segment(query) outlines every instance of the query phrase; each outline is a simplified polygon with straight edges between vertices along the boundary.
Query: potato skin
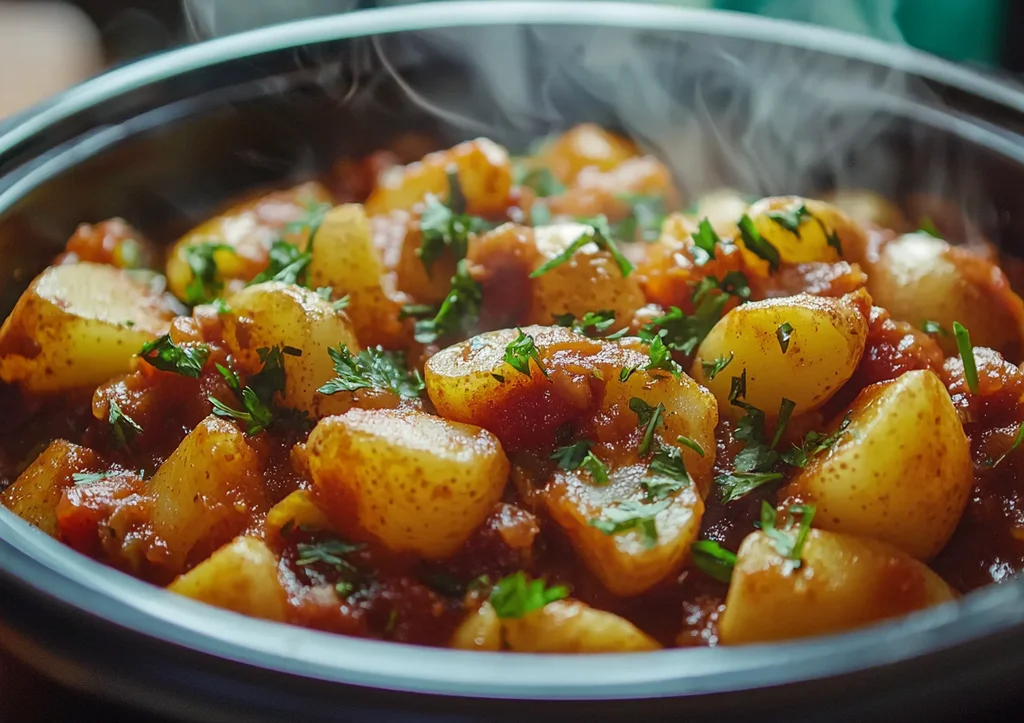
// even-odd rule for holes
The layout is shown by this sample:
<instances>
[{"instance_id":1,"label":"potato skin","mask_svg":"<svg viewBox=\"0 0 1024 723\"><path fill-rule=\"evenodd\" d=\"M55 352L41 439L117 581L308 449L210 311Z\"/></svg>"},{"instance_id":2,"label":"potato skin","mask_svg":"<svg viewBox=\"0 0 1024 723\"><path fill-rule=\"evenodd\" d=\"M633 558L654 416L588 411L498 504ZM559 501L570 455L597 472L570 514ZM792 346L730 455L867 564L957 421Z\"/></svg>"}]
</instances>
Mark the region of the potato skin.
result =
<instances>
[{"instance_id":1,"label":"potato skin","mask_svg":"<svg viewBox=\"0 0 1024 723\"><path fill-rule=\"evenodd\" d=\"M283 359L286 381L282 403L289 408L301 409L317 417L343 412L352 404L353 394L341 393L329 396L317 393L318 388L336 376L328 350L343 345L356 355L360 349L349 319L314 292L301 287L274 282L267 282L247 287L231 298L229 313L221 315L224 342L245 369L259 370L260 366L257 349L284 345L299 349L302 356L284 354Z\"/></svg>"},{"instance_id":2,"label":"potato skin","mask_svg":"<svg viewBox=\"0 0 1024 723\"><path fill-rule=\"evenodd\" d=\"M166 299L134 280L122 270L103 264L80 263L49 268L32 282L0 329L0 380L16 383L27 393L51 393L99 385L112 377L130 371L133 356L145 342L167 332L174 314Z\"/></svg>"},{"instance_id":3,"label":"potato skin","mask_svg":"<svg viewBox=\"0 0 1024 723\"><path fill-rule=\"evenodd\" d=\"M485 430L415 411L352 409L344 415L323 419L310 435L307 447L316 501L339 530L355 537L374 537L394 552L410 552L432 559L444 558L456 552L487 516L502 494L509 472L509 463L496 438Z\"/></svg>"},{"instance_id":4,"label":"potato skin","mask_svg":"<svg viewBox=\"0 0 1024 723\"><path fill-rule=\"evenodd\" d=\"M661 649L659 644L628 621L607 611L597 610L577 600L566 599L553 602L518 619L499 619L490 603L485 603L477 610L470 613L454 634L450 647L461 649L495 651L502 650L502 640L507 645L504 649L516 652L573 654L640 652Z\"/></svg>"},{"instance_id":5,"label":"potato skin","mask_svg":"<svg viewBox=\"0 0 1024 723\"><path fill-rule=\"evenodd\" d=\"M802 565L794 571L764 532L751 533L743 542L738 552L724 612L719 619L719 640L728 645L776 641L842 632L956 599L953 591L930 568L896 549L879 541L815 529L811 531L802 552Z\"/></svg>"},{"instance_id":6,"label":"potato skin","mask_svg":"<svg viewBox=\"0 0 1024 723\"><path fill-rule=\"evenodd\" d=\"M278 578L278 560L262 541L254 537L241 536L216 551L207 559L171 583L168 590L204 603L254 617L281 622L286 620L288 611L285 591Z\"/></svg>"},{"instance_id":7,"label":"potato skin","mask_svg":"<svg viewBox=\"0 0 1024 723\"><path fill-rule=\"evenodd\" d=\"M783 397L796 402L794 414L812 411L830 398L854 374L863 352L867 336L870 299L862 290L837 299L804 294L744 304L728 312L715 326L701 344L691 369L692 377L713 392L723 412L737 418L744 411L729 404L731 380L746 370L746 402L764 411L769 418L777 416ZM726 369L710 380L705 373L702 363L731 355L736 356ZM790 324L793 329L787 350L783 352L776 332L784 322Z\"/></svg>"},{"instance_id":8,"label":"potato skin","mask_svg":"<svg viewBox=\"0 0 1024 723\"><path fill-rule=\"evenodd\" d=\"M160 564L172 571L182 571L190 560L203 559L218 547L243 531L254 513L258 513L267 507L260 471L260 460L243 433L231 422L210 415L198 425L160 467L148 483L148 496L152 499L150 520L153 534L164 543L165 554Z\"/></svg>"},{"instance_id":9,"label":"potato skin","mask_svg":"<svg viewBox=\"0 0 1024 723\"><path fill-rule=\"evenodd\" d=\"M928 560L943 548L956 527L965 508L973 481L970 447L953 404L940 379L930 370L909 371L892 381L867 387L853 403L846 432L831 450L814 457L781 493L817 505L815 524L822 529L867 536L890 543L919 559Z\"/></svg>"},{"instance_id":10,"label":"potato skin","mask_svg":"<svg viewBox=\"0 0 1024 723\"><path fill-rule=\"evenodd\" d=\"M0 494L0 503L17 515L52 537L58 537L58 526L56 509L65 489L73 485L72 475L96 469L99 462L97 455L90 449L59 439L53 441L19 477L14 483Z\"/></svg>"}]
</instances>

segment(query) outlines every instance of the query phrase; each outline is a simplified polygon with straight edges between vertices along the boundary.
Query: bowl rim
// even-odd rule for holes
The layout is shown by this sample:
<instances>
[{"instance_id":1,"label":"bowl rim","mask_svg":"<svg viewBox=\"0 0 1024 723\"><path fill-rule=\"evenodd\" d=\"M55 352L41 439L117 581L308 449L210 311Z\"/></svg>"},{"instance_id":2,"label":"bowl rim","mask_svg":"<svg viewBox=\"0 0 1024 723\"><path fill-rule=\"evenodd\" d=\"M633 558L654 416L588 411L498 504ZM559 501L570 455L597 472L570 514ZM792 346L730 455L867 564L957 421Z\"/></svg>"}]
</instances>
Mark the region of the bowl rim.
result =
<instances>
[{"instance_id":1,"label":"bowl rim","mask_svg":"<svg viewBox=\"0 0 1024 723\"><path fill-rule=\"evenodd\" d=\"M852 633L742 648L671 649L644 654L642 666L634 655L565 656L488 654L411 646L340 636L247 618L187 600L83 557L0 508L0 578L43 598L139 636L255 668L335 683L378 689L449 696L538 700L623 699L692 696L765 688L859 672L916 660L981 640L991 640L1024 626L1024 580L975 591L961 600ZM422 30L507 25L564 25L667 30L763 40L767 29L779 44L866 61L943 83L1024 113L1024 96L1007 84L977 74L918 51L815 26L726 12L604 2L504 3L448 2L370 10L289 23L199 43L110 71L24 113L0 132L0 156L72 115L122 94L198 68L313 43Z\"/></svg>"}]
</instances>

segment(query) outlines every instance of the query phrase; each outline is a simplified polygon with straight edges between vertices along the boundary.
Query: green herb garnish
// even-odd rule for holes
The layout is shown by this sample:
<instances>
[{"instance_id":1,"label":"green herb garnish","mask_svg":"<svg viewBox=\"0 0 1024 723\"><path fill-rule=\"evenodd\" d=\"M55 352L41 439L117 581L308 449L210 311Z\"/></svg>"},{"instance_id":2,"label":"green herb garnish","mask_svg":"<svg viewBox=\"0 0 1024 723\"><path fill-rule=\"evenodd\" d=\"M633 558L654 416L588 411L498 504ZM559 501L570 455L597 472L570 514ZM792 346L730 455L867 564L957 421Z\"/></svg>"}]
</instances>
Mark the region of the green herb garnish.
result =
<instances>
[{"instance_id":1,"label":"green herb garnish","mask_svg":"<svg viewBox=\"0 0 1024 723\"><path fill-rule=\"evenodd\" d=\"M795 208L789 210L769 211L766 216L780 226L798 237L800 236L799 228L804 219L814 218L803 203Z\"/></svg>"},{"instance_id":2,"label":"green herb garnish","mask_svg":"<svg viewBox=\"0 0 1024 723\"><path fill-rule=\"evenodd\" d=\"M585 312L582 318L577 321L574 315L569 313L554 315L554 321L557 326L565 327L591 338L597 338L609 329L615 322L615 312L611 310L600 310L595 312L589 311ZM612 335L606 338L617 338L625 333L624 329L623 332Z\"/></svg>"},{"instance_id":3,"label":"green herb garnish","mask_svg":"<svg viewBox=\"0 0 1024 723\"><path fill-rule=\"evenodd\" d=\"M776 510L766 501L762 501L761 512L761 528L772 541L777 552L784 557L791 561L791 568L798 569L802 564L802 552L810 532L812 522L816 509L814 505L798 504L789 506L787 518L784 523L779 527ZM795 537L788 534L796 524L795 516L800 515L798 531Z\"/></svg>"},{"instance_id":4,"label":"green herb garnish","mask_svg":"<svg viewBox=\"0 0 1024 723\"><path fill-rule=\"evenodd\" d=\"M457 174L453 171L448 173L449 195L447 203L443 203L432 195L427 197L420 219L420 226L422 238L421 245L416 251L429 275L435 262L446 250L450 250L456 261L463 259L467 255L469 235L489 229L490 225L484 219L466 214L466 203Z\"/></svg>"},{"instance_id":5,"label":"green herb garnish","mask_svg":"<svg viewBox=\"0 0 1024 723\"><path fill-rule=\"evenodd\" d=\"M956 321L953 321L953 332L956 339L958 350L962 360L964 369L964 376L969 390L973 393L978 393L979 389L979 380L975 356L974 355L974 349L971 343L969 332L963 325Z\"/></svg>"},{"instance_id":6,"label":"green herb garnish","mask_svg":"<svg viewBox=\"0 0 1024 723\"><path fill-rule=\"evenodd\" d=\"M711 224L708 218L704 218L699 222L698 229L692 236L695 245L692 251L695 263L699 266L705 265L709 261L715 259L715 247L720 244L721 240Z\"/></svg>"},{"instance_id":7,"label":"green herb garnish","mask_svg":"<svg viewBox=\"0 0 1024 723\"><path fill-rule=\"evenodd\" d=\"M761 236L753 221L744 213L738 224L742 240L749 251L767 262L771 270L775 271L779 269L781 258L777 248Z\"/></svg>"},{"instance_id":8,"label":"green herb garnish","mask_svg":"<svg viewBox=\"0 0 1024 723\"><path fill-rule=\"evenodd\" d=\"M942 240L944 238L939 230L938 230L930 216L923 216L920 220L918 230L920 232L928 235L934 238Z\"/></svg>"},{"instance_id":9,"label":"green herb garnish","mask_svg":"<svg viewBox=\"0 0 1024 723\"><path fill-rule=\"evenodd\" d=\"M209 346L200 343L190 347L185 347L174 344L169 335L165 334L143 345L138 354L140 359L157 369L182 375L191 378L198 378L209 355Z\"/></svg>"},{"instance_id":10,"label":"green herb garnish","mask_svg":"<svg viewBox=\"0 0 1024 723\"><path fill-rule=\"evenodd\" d=\"M654 335L649 343L649 362L645 369L648 370L660 369L668 372L678 379L682 373L682 369L678 363L673 360L670 350L665 345L660 335Z\"/></svg>"},{"instance_id":11,"label":"green herb garnish","mask_svg":"<svg viewBox=\"0 0 1024 723\"><path fill-rule=\"evenodd\" d=\"M242 386L238 376L234 371L217 363L217 369L241 405L240 409L229 406L213 396L208 397L215 415L245 422L247 435L255 435L264 431L276 421L294 421L304 424L309 422L295 411L277 407L275 403L275 394L283 394L285 389L284 355L301 356L301 350L287 346L277 346L269 348L258 348L257 352L262 366L259 372L250 376L247 386Z\"/></svg>"},{"instance_id":12,"label":"green herb garnish","mask_svg":"<svg viewBox=\"0 0 1024 723\"><path fill-rule=\"evenodd\" d=\"M643 400L637 397L632 397L629 401L629 408L637 415L639 426L645 429L638 451L641 457L646 456L649 452L654 441L655 428L664 422L662 416L666 410L663 404L659 403L655 408Z\"/></svg>"},{"instance_id":13,"label":"green herb garnish","mask_svg":"<svg viewBox=\"0 0 1024 723\"><path fill-rule=\"evenodd\" d=\"M653 242L658 241L667 214L663 197L655 195L633 194L619 194L616 198L630 204L630 214L618 224L615 230L619 238L633 240L639 237L642 241Z\"/></svg>"},{"instance_id":14,"label":"green herb garnish","mask_svg":"<svg viewBox=\"0 0 1024 723\"><path fill-rule=\"evenodd\" d=\"M850 424L850 418L851 412L847 412L835 432L830 435L825 435L815 431L808 432L799 447L794 447L781 455L783 461L793 466L804 468L809 460L823 451L834 446L846 431Z\"/></svg>"},{"instance_id":15,"label":"green herb garnish","mask_svg":"<svg viewBox=\"0 0 1024 723\"><path fill-rule=\"evenodd\" d=\"M665 499L660 501L647 504L632 500L625 501L602 509L602 517L590 519L588 524L607 535L611 535L634 530L640 533L643 546L647 549L652 549L658 542L658 533L656 523L656 517L670 506L671 500Z\"/></svg>"},{"instance_id":16,"label":"green herb garnish","mask_svg":"<svg viewBox=\"0 0 1024 723\"><path fill-rule=\"evenodd\" d=\"M482 286L470 276L468 264L464 258L458 262L456 273L451 280L451 287L448 294L432 318L422 319L415 324L415 340L425 344L433 343L445 335L470 329L477 323L482 302ZM425 314L409 313L413 316L421 316Z\"/></svg>"},{"instance_id":17,"label":"green herb garnish","mask_svg":"<svg viewBox=\"0 0 1024 723\"><path fill-rule=\"evenodd\" d=\"M548 372L541 360L539 351L536 346L533 337L525 333L517 326L518 336L505 347L504 361L522 374L532 377L532 372L530 368L530 360L532 359L544 376L548 377Z\"/></svg>"},{"instance_id":18,"label":"green herb garnish","mask_svg":"<svg viewBox=\"0 0 1024 723\"><path fill-rule=\"evenodd\" d=\"M137 435L143 431L142 427L129 416L123 412L115 400L111 399L109 401L108 419L114 438L116 447L121 448L126 448L129 444Z\"/></svg>"},{"instance_id":19,"label":"green herb garnish","mask_svg":"<svg viewBox=\"0 0 1024 723\"><path fill-rule=\"evenodd\" d=\"M570 591L566 586L558 585L547 587L543 580L529 580L524 572L520 571L498 581L491 590L490 603L499 619L518 619L533 611L541 609L548 604L568 597Z\"/></svg>"},{"instance_id":20,"label":"green herb garnish","mask_svg":"<svg viewBox=\"0 0 1024 723\"><path fill-rule=\"evenodd\" d=\"M784 475L779 472L746 472L734 471L716 475L715 482L721 490L722 503L727 504L741 498L764 485L783 479Z\"/></svg>"},{"instance_id":21,"label":"green herb garnish","mask_svg":"<svg viewBox=\"0 0 1024 723\"><path fill-rule=\"evenodd\" d=\"M252 279L248 285L253 285L271 281L302 286L308 286L308 268L312 261L312 237L311 237L306 251L301 251L297 246L282 240L276 240L272 243L269 253L269 262L267 268Z\"/></svg>"},{"instance_id":22,"label":"green herb garnish","mask_svg":"<svg viewBox=\"0 0 1024 723\"><path fill-rule=\"evenodd\" d=\"M785 354L788 350L793 332L793 327L787 322L785 322L776 329L776 336L783 354Z\"/></svg>"},{"instance_id":23,"label":"green herb garnish","mask_svg":"<svg viewBox=\"0 0 1024 723\"><path fill-rule=\"evenodd\" d=\"M702 360L701 364L704 375L710 381L712 380L731 363L734 358L734 352L730 352L728 357L722 356L710 361Z\"/></svg>"},{"instance_id":24,"label":"green herb garnish","mask_svg":"<svg viewBox=\"0 0 1024 723\"><path fill-rule=\"evenodd\" d=\"M638 370L638 366L627 366L629 367L624 367L620 370L619 377L619 382L625 382Z\"/></svg>"},{"instance_id":25,"label":"green herb garnish","mask_svg":"<svg viewBox=\"0 0 1024 723\"><path fill-rule=\"evenodd\" d=\"M691 546L691 553L694 566L710 577L724 583L729 583L737 558L736 554L722 547L718 542L707 540L696 541Z\"/></svg>"},{"instance_id":26,"label":"green herb garnish","mask_svg":"<svg viewBox=\"0 0 1024 723\"><path fill-rule=\"evenodd\" d=\"M929 320L925 320L922 325L922 330L927 334L935 334L946 337L950 336L950 332L937 321Z\"/></svg>"},{"instance_id":27,"label":"green herb garnish","mask_svg":"<svg viewBox=\"0 0 1024 723\"><path fill-rule=\"evenodd\" d=\"M330 395L340 392L350 392L362 389L381 389L390 391L405 399L415 399L420 397L425 388L423 379L417 371L410 372L407 368L404 353L386 351L380 347L366 349L354 355L341 343L337 349L332 348L328 349L337 377L329 381L317 390L320 394Z\"/></svg>"},{"instance_id":28,"label":"green herb garnish","mask_svg":"<svg viewBox=\"0 0 1024 723\"><path fill-rule=\"evenodd\" d=\"M184 249L185 260L192 273L192 278L188 283L185 289L185 302L191 306L211 302L223 288L223 283L218 277L218 269L213 255L220 251L235 254L234 248L226 244L213 242L204 242L187 245Z\"/></svg>"},{"instance_id":29,"label":"green herb garnish","mask_svg":"<svg viewBox=\"0 0 1024 723\"><path fill-rule=\"evenodd\" d=\"M999 458L985 465L990 469L996 467L1021 445L1024 440L1024 422L1018 426L1018 428L1015 437L1010 447Z\"/></svg>"},{"instance_id":30,"label":"green herb garnish","mask_svg":"<svg viewBox=\"0 0 1024 723\"><path fill-rule=\"evenodd\" d=\"M613 238L605 216L601 215L596 217L585 219L579 219L579 223L590 226L589 230L584 232L560 253L543 264L530 274L530 278L536 278L565 263L578 251L589 243L593 243L610 254L618 267L623 277L627 277L634 269L632 263L622 255Z\"/></svg>"}]
</instances>

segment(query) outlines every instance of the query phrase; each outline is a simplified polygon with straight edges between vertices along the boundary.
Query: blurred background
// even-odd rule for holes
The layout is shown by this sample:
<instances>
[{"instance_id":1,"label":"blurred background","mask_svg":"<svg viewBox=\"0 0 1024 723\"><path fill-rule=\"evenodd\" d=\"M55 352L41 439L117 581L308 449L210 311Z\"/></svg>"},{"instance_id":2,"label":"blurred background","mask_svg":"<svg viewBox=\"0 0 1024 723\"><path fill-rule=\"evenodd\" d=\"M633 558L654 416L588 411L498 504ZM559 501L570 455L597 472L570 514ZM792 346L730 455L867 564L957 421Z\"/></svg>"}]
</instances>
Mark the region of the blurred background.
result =
<instances>
[{"instance_id":1,"label":"blurred background","mask_svg":"<svg viewBox=\"0 0 1024 723\"><path fill-rule=\"evenodd\" d=\"M304 17L352 11L367 7L410 4L411 0L73 0L0 0L0 118L10 115L107 68L191 42ZM1014 29L1024 27L1024 3L1019 0L652 0L660 4L750 12L843 29L892 42L905 43L952 60L1002 73L1024 72L1024 47L1016 41Z\"/></svg>"}]
</instances>

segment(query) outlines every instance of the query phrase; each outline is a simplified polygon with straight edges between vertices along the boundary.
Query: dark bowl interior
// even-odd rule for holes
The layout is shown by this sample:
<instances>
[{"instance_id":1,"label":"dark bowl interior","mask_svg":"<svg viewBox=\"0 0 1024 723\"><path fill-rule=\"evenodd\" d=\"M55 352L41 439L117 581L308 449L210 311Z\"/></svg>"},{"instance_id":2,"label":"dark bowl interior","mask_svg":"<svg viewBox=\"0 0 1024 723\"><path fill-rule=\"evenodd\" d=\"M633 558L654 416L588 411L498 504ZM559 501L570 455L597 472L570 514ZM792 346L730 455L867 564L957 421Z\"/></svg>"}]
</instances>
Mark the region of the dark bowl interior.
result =
<instances>
[{"instance_id":1,"label":"dark bowl interior","mask_svg":"<svg viewBox=\"0 0 1024 723\"><path fill-rule=\"evenodd\" d=\"M85 84L0 128L0 316L5 315L27 283L60 248L78 223L120 215L157 239L170 240L240 191L309 177L339 158L375 151L403 130L429 131L444 145L482 134L517 150L540 137L585 120L624 130L671 163L681 188L690 195L727 184L752 194L816 193L833 188L872 188L896 200L921 190L957 201L984 235L1012 254L1024 247L1024 95L1008 86L911 51L819 29L737 15L609 4L456 4L368 12L288 25L199 45L128 66ZM35 665L71 684L154 708L219 720L312 720L517 718L527 714L599 719L670 714L769 720L875 720L899 709L901 720L940 720L958 713L957 702L996 702L1024 670L1024 591L1017 581L969 595L964 601L850 635L779 645L578 658L470 654L343 638L242 618L171 596L76 555L0 509L0 638Z\"/></svg>"}]
</instances>

